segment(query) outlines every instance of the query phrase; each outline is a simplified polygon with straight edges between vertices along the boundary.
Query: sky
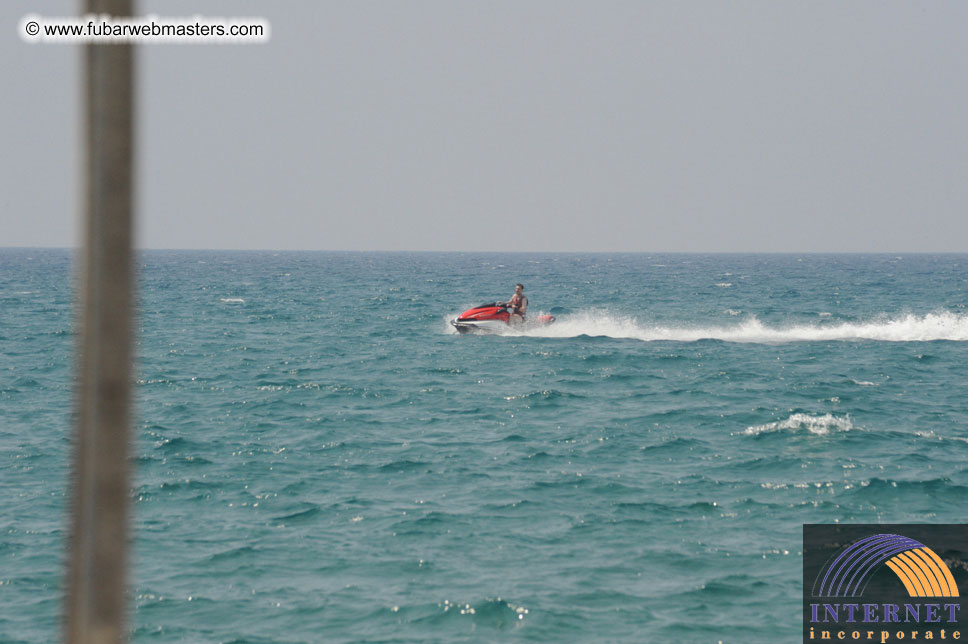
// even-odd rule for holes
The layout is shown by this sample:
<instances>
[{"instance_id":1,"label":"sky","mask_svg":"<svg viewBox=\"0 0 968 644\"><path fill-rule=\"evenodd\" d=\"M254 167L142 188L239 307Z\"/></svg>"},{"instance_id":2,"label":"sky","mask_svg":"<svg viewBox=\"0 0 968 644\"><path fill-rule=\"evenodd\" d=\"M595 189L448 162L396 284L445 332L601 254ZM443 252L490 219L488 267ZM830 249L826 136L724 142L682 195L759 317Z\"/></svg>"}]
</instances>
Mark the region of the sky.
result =
<instances>
[{"instance_id":1,"label":"sky","mask_svg":"<svg viewBox=\"0 0 968 644\"><path fill-rule=\"evenodd\" d=\"M751 252L967 252L968 235L968 2L720 0L609 1L529 0L388 2L293 0L282 2L141 0L135 13L169 16L262 16L272 24L271 41L264 45L145 45L138 48L136 240L144 248L496 251ZM79 12L80 2L7 0L0 4L0 142L0 246L75 246L80 242L80 46L23 43L16 28L23 15L63 16Z\"/></svg>"}]
</instances>

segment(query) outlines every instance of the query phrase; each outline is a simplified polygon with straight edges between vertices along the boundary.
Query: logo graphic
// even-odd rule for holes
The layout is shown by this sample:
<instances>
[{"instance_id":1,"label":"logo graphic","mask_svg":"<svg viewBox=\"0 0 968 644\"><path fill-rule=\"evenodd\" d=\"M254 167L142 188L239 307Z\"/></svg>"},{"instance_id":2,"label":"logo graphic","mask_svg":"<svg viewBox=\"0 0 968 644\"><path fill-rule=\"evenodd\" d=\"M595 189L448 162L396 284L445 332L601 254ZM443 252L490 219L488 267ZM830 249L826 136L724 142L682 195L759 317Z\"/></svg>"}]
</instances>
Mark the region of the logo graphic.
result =
<instances>
[{"instance_id":1,"label":"logo graphic","mask_svg":"<svg viewBox=\"0 0 968 644\"><path fill-rule=\"evenodd\" d=\"M902 582L910 597L958 597L959 593L953 577L949 569L935 552L916 540L896 534L877 534L858 541L844 548L822 572L822 579L819 575L812 591L815 597L854 597L861 596L873 573L883 564L889 567Z\"/></svg>"},{"instance_id":2,"label":"logo graphic","mask_svg":"<svg viewBox=\"0 0 968 644\"><path fill-rule=\"evenodd\" d=\"M962 620L962 589L968 588L968 525L929 525L917 524L895 525L805 525L803 529L803 642L808 643L823 642L929 642L968 639L968 612Z\"/></svg>"}]
</instances>

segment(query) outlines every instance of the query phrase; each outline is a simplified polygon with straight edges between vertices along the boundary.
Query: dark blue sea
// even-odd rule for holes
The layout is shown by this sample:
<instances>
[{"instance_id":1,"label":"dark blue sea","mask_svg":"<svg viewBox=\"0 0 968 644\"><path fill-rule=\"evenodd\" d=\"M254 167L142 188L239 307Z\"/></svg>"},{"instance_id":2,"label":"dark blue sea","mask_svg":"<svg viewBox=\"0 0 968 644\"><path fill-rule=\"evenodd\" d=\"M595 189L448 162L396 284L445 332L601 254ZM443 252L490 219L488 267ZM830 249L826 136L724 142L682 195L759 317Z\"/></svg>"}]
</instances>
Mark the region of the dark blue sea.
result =
<instances>
[{"instance_id":1,"label":"dark blue sea","mask_svg":"<svg viewBox=\"0 0 968 644\"><path fill-rule=\"evenodd\" d=\"M803 523L961 523L968 493L968 255L525 254L145 251L139 258L130 628L133 642L637 642L758 643L797 642L801 636L801 536ZM72 251L0 248L0 642L48 643L59 638L72 438L74 312ZM532 313L551 312L558 320L548 327L495 335L457 335L447 321L471 305L511 297L516 282L524 282Z\"/></svg>"}]
</instances>

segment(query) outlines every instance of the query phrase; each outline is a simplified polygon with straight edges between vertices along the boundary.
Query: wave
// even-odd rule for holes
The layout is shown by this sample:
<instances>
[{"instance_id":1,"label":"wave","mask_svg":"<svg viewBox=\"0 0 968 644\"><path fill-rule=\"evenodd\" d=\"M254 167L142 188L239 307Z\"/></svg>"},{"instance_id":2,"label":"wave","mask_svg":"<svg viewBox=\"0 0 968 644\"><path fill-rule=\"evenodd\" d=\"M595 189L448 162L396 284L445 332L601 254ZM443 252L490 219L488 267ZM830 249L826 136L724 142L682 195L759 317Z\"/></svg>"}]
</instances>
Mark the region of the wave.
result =
<instances>
[{"instance_id":1,"label":"wave","mask_svg":"<svg viewBox=\"0 0 968 644\"><path fill-rule=\"evenodd\" d=\"M786 430L796 431L802 428L815 435L826 435L833 431L850 431L854 426L848 417L836 417L829 413L822 416L813 416L803 413L795 413L784 420L748 427L743 433L747 435L755 435Z\"/></svg>"},{"instance_id":2,"label":"wave","mask_svg":"<svg viewBox=\"0 0 968 644\"><path fill-rule=\"evenodd\" d=\"M623 317L589 311L570 315L560 315L555 323L546 327L528 329L523 331L509 330L509 334L535 337L564 338L585 336L652 341L693 342L703 340L718 340L728 342L769 344L803 342L866 340L890 342L917 342L942 340L963 342L968 341L968 315L949 312L941 312L922 315L909 314L891 317L885 315L868 322L818 323L783 326L768 326L752 315L736 324L716 326L644 324L631 317Z\"/></svg>"}]
</instances>

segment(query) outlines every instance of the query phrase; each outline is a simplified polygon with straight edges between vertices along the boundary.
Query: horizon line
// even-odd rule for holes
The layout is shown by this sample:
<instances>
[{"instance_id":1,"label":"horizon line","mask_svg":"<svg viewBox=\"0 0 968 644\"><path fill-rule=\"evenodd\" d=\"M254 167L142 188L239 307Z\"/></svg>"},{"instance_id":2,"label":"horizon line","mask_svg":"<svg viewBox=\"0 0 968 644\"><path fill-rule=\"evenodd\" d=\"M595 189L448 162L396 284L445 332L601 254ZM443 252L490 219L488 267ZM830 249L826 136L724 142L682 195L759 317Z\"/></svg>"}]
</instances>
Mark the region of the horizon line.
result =
<instances>
[{"instance_id":1,"label":"horizon line","mask_svg":"<svg viewBox=\"0 0 968 644\"><path fill-rule=\"evenodd\" d=\"M432 254L436 253L526 255L532 254L603 254L626 255L672 254L677 255L870 255L951 255L968 254L968 250L949 251L923 250L802 250L759 251L743 250L524 250L507 251L501 250L471 250L463 249L451 250L429 249L362 249L270 248L158 247L134 247L134 252L151 251L180 252L221 252L322 253L401 253ZM8 246L0 245L0 250L65 250L69 251L82 250L83 246Z\"/></svg>"}]
</instances>

